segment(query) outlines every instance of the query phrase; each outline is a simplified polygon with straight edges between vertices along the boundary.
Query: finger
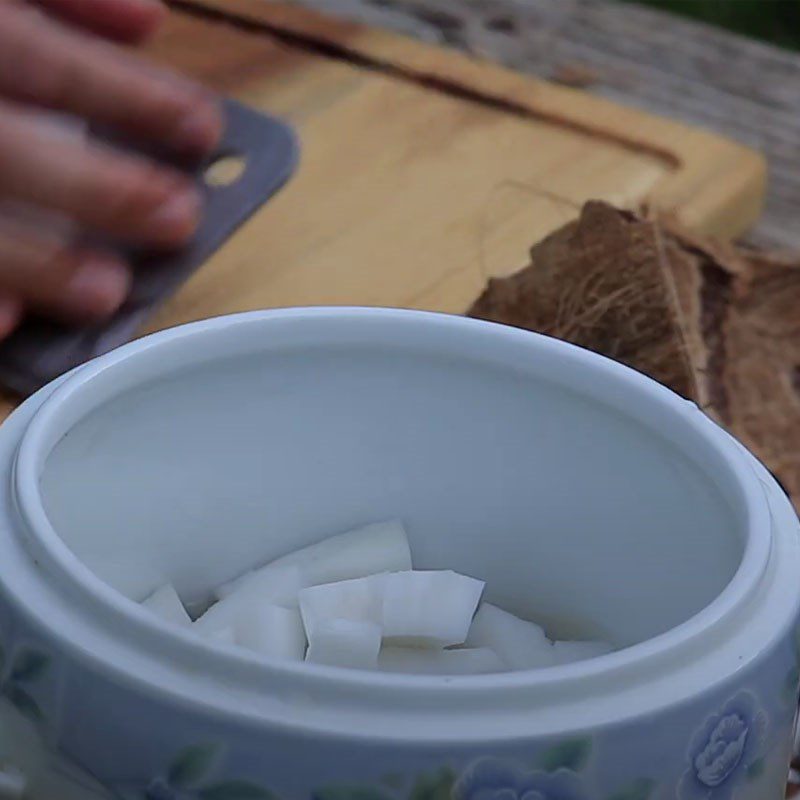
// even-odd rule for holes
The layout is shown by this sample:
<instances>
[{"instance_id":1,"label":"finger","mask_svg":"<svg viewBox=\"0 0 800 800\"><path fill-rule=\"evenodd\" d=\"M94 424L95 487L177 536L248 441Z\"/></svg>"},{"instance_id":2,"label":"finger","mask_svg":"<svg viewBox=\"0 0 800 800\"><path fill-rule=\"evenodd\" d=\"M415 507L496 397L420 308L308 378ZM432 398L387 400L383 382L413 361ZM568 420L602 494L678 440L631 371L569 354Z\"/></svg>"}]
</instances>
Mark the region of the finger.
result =
<instances>
[{"instance_id":1,"label":"finger","mask_svg":"<svg viewBox=\"0 0 800 800\"><path fill-rule=\"evenodd\" d=\"M0 103L0 196L29 203L66 214L82 226L138 245L173 248L184 244L194 232L198 224L202 202L199 192L193 183L183 175L145 160L131 157L107 148L68 137L17 108Z\"/></svg>"},{"instance_id":2,"label":"finger","mask_svg":"<svg viewBox=\"0 0 800 800\"><path fill-rule=\"evenodd\" d=\"M0 197L0 219L22 224L30 228L46 231L48 235L60 237L64 242L76 240L80 233L73 220L63 214L46 210L23 202L17 202Z\"/></svg>"},{"instance_id":3,"label":"finger","mask_svg":"<svg viewBox=\"0 0 800 800\"><path fill-rule=\"evenodd\" d=\"M14 296L0 293L0 340L6 338L14 331L21 321L23 316L24 307L20 299Z\"/></svg>"},{"instance_id":4,"label":"finger","mask_svg":"<svg viewBox=\"0 0 800 800\"><path fill-rule=\"evenodd\" d=\"M150 36L155 31L166 15L166 9L162 3L157 0L35 0L39 5L49 11L59 15L63 19L105 37L124 42L138 42Z\"/></svg>"},{"instance_id":5,"label":"finger","mask_svg":"<svg viewBox=\"0 0 800 800\"><path fill-rule=\"evenodd\" d=\"M200 155L210 151L219 140L223 123L220 110L214 96L199 85L143 62L133 55L17 4L0 2L0 95L76 114L87 119L114 127L127 134L152 139L181 153Z\"/></svg>"},{"instance_id":6,"label":"finger","mask_svg":"<svg viewBox=\"0 0 800 800\"><path fill-rule=\"evenodd\" d=\"M14 326L25 305L69 319L81 320L106 317L120 307L129 292L131 279L129 269L114 256L100 252L68 246L58 237L49 237L13 220L2 218L0 222L0 336L4 325Z\"/></svg>"}]
</instances>

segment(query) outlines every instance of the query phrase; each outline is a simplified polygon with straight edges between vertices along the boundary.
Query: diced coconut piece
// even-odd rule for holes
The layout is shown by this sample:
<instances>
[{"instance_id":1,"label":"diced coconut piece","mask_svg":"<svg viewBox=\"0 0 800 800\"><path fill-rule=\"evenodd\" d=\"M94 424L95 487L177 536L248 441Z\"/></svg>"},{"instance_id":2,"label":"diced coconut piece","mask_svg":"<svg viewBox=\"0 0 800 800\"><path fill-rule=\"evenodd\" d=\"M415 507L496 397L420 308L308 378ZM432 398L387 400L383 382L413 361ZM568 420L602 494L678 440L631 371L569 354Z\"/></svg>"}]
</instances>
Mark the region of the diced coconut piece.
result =
<instances>
[{"instance_id":1,"label":"diced coconut piece","mask_svg":"<svg viewBox=\"0 0 800 800\"><path fill-rule=\"evenodd\" d=\"M233 627L227 627L214 631L208 635L208 639L221 644L235 644L235 632Z\"/></svg>"},{"instance_id":2,"label":"diced coconut piece","mask_svg":"<svg viewBox=\"0 0 800 800\"><path fill-rule=\"evenodd\" d=\"M306 637L299 610L295 608L290 609L274 605L260 605L246 611L236 626L236 644L267 657L285 660L302 661L306 650Z\"/></svg>"},{"instance_id":3,"label":"diced coconut piece","mask_svg":"<svg viewBox=\"0 0 800 800\"><path fill-rule=\"evenodd\" d=\"M250 610L260 605L277 605L296 606L298 593L303 586L300 570L295 567L288 567L271 573L269 579L247 582L226 597L210 607L193 625L194 630L201 635L207 635L222 628L235 627L239 619Z\"/></svg>"},{"instance_id":4,"label":"diced coconut piece","mask_svg":"<svg viewBox=\"0 0 800 800\"><path fill-rule=\"evenodd\" d=\"M181 601L175 589L170 583L161 587L140 604L154 615L165 621L181 626L188 627L192 622Z\"/></svg>"},{"instance_id":5,"label":"diced coconut piece","mask_svg":"<svg viewBox=\"0 0 800 800\"><path fill-rule=\"evenodd\" d=\"M484 587L484 582L452 571L406 571L388 574L385 579L382 623L384 639L388 644L406 646L439 647L461 644L465 641L473 616Z\"/></svg>"},{"instance_id":6,"label":"diced coconut piece","mask_svg":"<svg viewBox=\"0 0 800 800\"><path fill-rule=\"evenodd\" d=\"M555 663L560 665L587 660L611 653L614 649L610 644L598 641L557 641L551 646L554 654Z\"/></svg>"},{"instance_id":7,"label":"diced coconut piece","mask_svg":"<svg viewBox=\"0 0 800 800\"><path fill-rule=\"evenodd\" d=\"M26 793L27 781L24 774L20 771L12 767L8 767L4 769L0 769L0 797L3 800L22 800Z\"/></svg>"},{"instance_id":8,"label":"diced coconut piece","mask_svg":"<svg viewBox=\"0 0 800 800\"><path fill-rule=\"evenodd\" d=\"M269 565L259 570L250 570L236 577L217 586L213 591L214 596L219 600L225 599L228 596L243 586L256 575L267 571Z\"/></svg>"},{"instance_id":9,"label":"diced coconut piece","mask_svg":"<svg viewBox=\"0 0 800 800\"><path fill-rule=\"evenodd\" d=\"M274 565L270 564L260 569L249 571L237 578L220 585L213 592L220 601L246 587L253 592L274 595L281 592L283 587L288 587L287 596L291 600L294 593L311 584L303 579L299 567L290 565ZM281 604L286 604L283 600Z\"/></svg>"},{"instance_id":10,"label":"diced coconut piece","mask_svg":"<svg viewBox=\"0 0 800 800\"><path fill-rule=\"evenodd\" d=\"M306 662L326 665L362 669L375 669L381 644L381 627L371 622L341 619L318 620L306 654Z\"/></svg>"},{"instance_id":11,"label":"diced coconut piece","mask_svg":"<svg viewBox=\"0 0 800 800\"><path fill-rule=\"evenodd\" d=\"M450 650L443 650L427 648L393 647L384 647L379 655L378 664L380 670L388 672L419 674L464 675L494 673L507 671L506 666L494 652L487 648L469 648Z\"/></svg>"},{"instance_id":12,"label":"diced coconut piece","mask_svg":"<svg viewBox=\"0 0 800 800\"><path fill-rule=\"evenodd\" d=\"M328 583L373 575L378 573L411 569L411 554L405 529L400 521L394 520L367 525L330 538L279 559L272 564L292 564L300 567L309 585Z\"/></svg>"},{"instance_id":13,"label":"diced coconut piece","mask_svg":"<svg viewBox=\"0 0 800 800\"><path fill-rule=\"evenodd\" d=\"M261 573L280 567L295 566L301 568L306 586L329 583L367 576L383 572L410 570L412 565L408 539L401 521L393 520L375 523L337 535L281 557L262 568L246 574L220 587L217 591L220 596L224 596Z\"/></svg>"},{"instance_id":14,"label":"diced coconut piece","mask_svg":"<svg viewBox=\"0 0 800 800\"><path fill-rule=\"evenodd\" d=\"M473 620L466 641L467 647L489 648L495 652L510 670L522 670L546 667L557 663L552 644L541 627L531 622L522 619L494 605L484 602L479 608Z\"/></svg>"},{"instance_id":15,"label":"diced coconut piece","mask_svg":"<svg viewBox=\"0 0 800 800\"><path fill-rule=\"evenodd\" d=\"M311 638L316 624L322 619L347 619L381 624L383 608L383 591L387 575L383 574L315 586L302 590L298 596L300 610L307 635Z\"/></svg>"}]
</instances>

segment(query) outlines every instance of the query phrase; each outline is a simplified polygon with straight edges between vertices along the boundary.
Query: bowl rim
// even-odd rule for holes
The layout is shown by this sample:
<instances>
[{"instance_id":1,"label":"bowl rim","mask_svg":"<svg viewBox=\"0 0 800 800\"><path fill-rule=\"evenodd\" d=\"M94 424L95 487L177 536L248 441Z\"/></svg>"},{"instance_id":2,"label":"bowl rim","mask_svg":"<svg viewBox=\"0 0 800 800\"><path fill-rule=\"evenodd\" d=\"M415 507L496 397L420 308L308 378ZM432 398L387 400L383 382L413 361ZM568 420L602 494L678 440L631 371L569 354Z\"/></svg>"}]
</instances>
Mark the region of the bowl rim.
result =
<instances>
[{"instance_id":1,"label":"bowl rim","mask_svg":"<svg viewBox=\"0 0 800 800\"><path fill-rule=\"evenodd\" d=\"M474 696L525 689L547 690L560 685L565 691L591 682L586 678L613 675L625 682L645 668L674 658L675 652L697 649L698 639L730 620L755 592L767 567L771 548L771 516L767 500L756 474L734 442L689 401L634 370L595 353L544 335L483 321L439 313L401 309L349 307L312 307L249 312L204 320L152 334L101 357L75 371L58 385L37 411L25 430L16 455L12 479L17 510L31 546L52 577L68 585L71 593L109 626L127 625L152 646L171 649L178 663L195 663L198 652L209 658L209 675L231 665L255 667L251 672L324 690L346 689L375 695L388 689L399 695L407 691L432 696L449 687L454 695ZM603 373L608 379L676 416L725 460L744 505L747 539L739 566L731 580L710 603L682 623L661 634L611 654L587 661L555 668L474 676L423 676L349 670L302 663L290 664L211 646L187 632L158 621L92 573L58 535L47 517L40 493L38 468L51 449L47 445L51 429L59 429L59 413L65 400L89 392L95 379L138 358L157 371L159 348L182 341L197 351L203 349L197 342L222 330L245 331L248 327L283 320L311 320L420 325L460 329L481 337L519 343L553 353L572 367ZM563 379L557 383L573 388ZM437 352L434 339L430 352Z\"/></svg>"}]
</instances>

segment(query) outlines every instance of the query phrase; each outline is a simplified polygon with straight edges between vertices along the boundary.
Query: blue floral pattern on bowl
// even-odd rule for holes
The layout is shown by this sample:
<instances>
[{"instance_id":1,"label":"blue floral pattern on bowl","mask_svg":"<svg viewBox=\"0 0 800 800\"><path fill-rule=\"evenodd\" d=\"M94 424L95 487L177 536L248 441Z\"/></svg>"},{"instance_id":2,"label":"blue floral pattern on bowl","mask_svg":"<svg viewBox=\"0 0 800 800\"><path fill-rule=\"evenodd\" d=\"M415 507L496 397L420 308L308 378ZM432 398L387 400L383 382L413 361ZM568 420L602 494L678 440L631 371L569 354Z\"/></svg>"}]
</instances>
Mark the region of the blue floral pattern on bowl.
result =
<instances>
[{"instance_id":1,"label":"blue floral pattern on bowl","mask_svg":"<svg viewBox=\"0 0 800 800\"><path fill-rule=\"evenodd\" d=\"M145 794L146 800L272 800L273 796L270 791L251 782L237 779L232 780L212 781L211 776L215 770L220 751L219 747L198 745L187 748L176 756L165 775L151 782Z\"/></svg>"},{"instance_id":2,"label":"blue floral pattern on bowl","mask_svg":"<svg viewBox=\"0 0 800 800\"><path fill-rule=\"evenodd\" d=\"M138 786L109 786L110 799L117 800L274 800L274 795L267 789L250 781L233 778L216 779L220 765L223 748L219 745L189 745L177 754L164 772L148 782L145 788Z\"/></svg>"},{"instance_id":3,"label":"blue floral pattern on bowl","mask_svg":"<svg viewBox=\"0 0 800 800\"><path fill-rule=\"evenodd\" d=\"M18 648L10 658L6 656L5 648L0 643L0 696L5 698L22 714L37 723L44 721L44 715L38 702L31 692L31 687L48 672L51 658L38 650L26 647Z\"/></svg>"},{"instance_id":4,"label":"blue floral pattern on bowl","mask_svg":"<svg viewBox=\"0 0 800 800\"><path fill-rule=\"evenodd\" d=\"M687 755L689 764L679 786L679 800L730 800L739 786L750 777L753 770L757 771L766 734L767 718L754 695L744 689L726 702L718 713L712 714L697 731L691 741Z\"/></svg>"},{"instance_id":5,"label":"blue floral pattern on bowl","mask_svg":"<svg viewBox=\"0 0 800 800\"><path fill-rule=\"evenodd\" d=\"M644 758L628 758L636 748L629 732L613 747L608 733L542 742L525 753L480 755L474 761L444 756L438 767L417 770L410 764L390 781L368 779L363 783L350 783L358 775L343 773L327 785L311 786L300 794L286 792L279 776L268 775L240 761L234 767L228 739L170 749L175 754L153 770L152 761L143 776L115 779L113 774L95 775L90 766L60 751L52 753L59 764L69 762L72 777L91 779L92 786L104 786L108 800L310 800L656 800L741 800L761 796L764 786L771 793L786 776L790 728L796 714L796 677L782 686L789 661L794 672L799 649L787 643L770 668L771 690L764 694L765 706L750 689L742 689L727 697L709 697L705 720L688 718L687 710L681 711L674 748L659 751L657 762L647 754L651 769L658 762L665 767L643 775L608 771L617 759L643 764ZM43 711L42 690L53 675L54 657L23 637L23 644L0 643L0 701L28 720L44 735L52 732L53 720Z\"/></svg>"},{"instance_id":6,"label":"blue floral pattern on bowl","mask_svg":"<svg viewBox=\"0 0 800 800\"><path fill-rule=\"evenodd\" d=\"M477 761L468 768L457 781L453 791L453 800L588 800L579 775L571 769L561 768L549 773L543 771L525 772L511 764L494 758L485 758Z\"/></svg>"}]
</instances>

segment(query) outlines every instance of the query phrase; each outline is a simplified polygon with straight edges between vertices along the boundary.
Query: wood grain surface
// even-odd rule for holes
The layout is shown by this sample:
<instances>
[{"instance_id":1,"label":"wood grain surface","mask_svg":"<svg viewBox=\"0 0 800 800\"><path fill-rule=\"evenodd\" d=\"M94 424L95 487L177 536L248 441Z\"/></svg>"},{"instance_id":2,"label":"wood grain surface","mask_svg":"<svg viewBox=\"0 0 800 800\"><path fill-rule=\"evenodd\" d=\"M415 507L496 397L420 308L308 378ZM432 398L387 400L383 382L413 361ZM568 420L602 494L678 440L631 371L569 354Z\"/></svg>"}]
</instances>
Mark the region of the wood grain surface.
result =
<instances>
[{"instance_id":1,"label":"wood grain surface","mask_svg":"<svg viewBox=\"0 0 800 800\"><path fill-rule=\"evenodd\" d=\"M264 0L205 0L179 4L167 31L150 49L153 57L184 70L253 105L286 116L297 128L304 148L300 171L285 191L257 214L153 320L153 329L215 314L265 307L310 304L390 305L460 312L469 305L489 275L507 273L525 264L529 245L573 216L582 202L592 196L628 206L645 200L673 210L699 229L723 235L740 234L758 215L763 189L763 161L753 152L705 132L657 118L435 47Z\"/></svg>"},{"instance_id":2,"label":"wood grain surface","mask_svg":"<svg viewBox=\"0 0 800 800\"><path fill-rule=\"evenodd\" d=\"M769 163L769 183L764 214L747 238L750 242L773 248L800 250L800 54L658 11L607 0L393 0L295 0L301 4L477 54L540 77L584 86L588 92L718 132L763 152Z\"/></svg>"}]
</instances>

